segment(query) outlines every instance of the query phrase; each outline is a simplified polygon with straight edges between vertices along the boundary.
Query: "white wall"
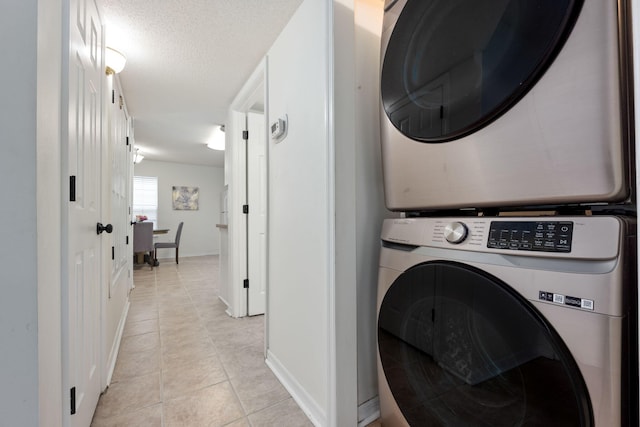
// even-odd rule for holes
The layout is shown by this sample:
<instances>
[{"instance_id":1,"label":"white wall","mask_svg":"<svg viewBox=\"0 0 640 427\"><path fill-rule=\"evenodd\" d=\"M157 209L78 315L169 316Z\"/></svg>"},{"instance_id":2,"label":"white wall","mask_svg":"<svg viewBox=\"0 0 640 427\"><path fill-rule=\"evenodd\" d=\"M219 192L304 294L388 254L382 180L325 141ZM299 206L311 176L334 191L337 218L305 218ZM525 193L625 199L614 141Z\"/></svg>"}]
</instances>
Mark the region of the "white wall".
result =
<instances>
[{"instance_id":1,"label":"white wall","mask_svg":"<svg viewBox=\"0 0 640 427\"><path fill-rule=\"evenodd\" d=\"M37 86L37 18L38 0L26 0L18 2L4 2L0 16L0 50L5 58L0 68L0 79L3 83L6 100L0 116L0 139L1 143L0 168L0 177L9 191L0 207L0 218L3 225L0 235L3 244L0 248L0 280L3 295L0 299L0 340L3 344L0 359L0 382L2 389L0 404L0 418L2 424L37 426L39 421L38 360L38 279L36 266L37 254L36 166ZM51 227L58 227L58 223L52 223ZM55 278L52 285L56 287Z\"/></svg>"},{"instance_id":2,"label":"white wall","mask_svg":"<svg viewBox=\"0 0 640 427\"><path fill-rule=\"evenodd\" d=\"M268 122L272 123L276 118L288 115L288 135L279 144L269 143L269 203L268 224L269 240L267 322L268 359L276 372L315 420L323 424L326 420L328 404L328 301L329 273L334 270L329 258L330 233L329 224L332 219L332 203L329 199L329 163L327 117L328 66L327 13L327 2L323 0L305 0L285 28L268 53Z\"/></svg>"},{"instance_id":3,"label":"white wall","mask_svg":"<svg viewBox=\"0 0 640 427\"><path fill-rule=\"evenodd\" d=\"M337 426L358 424L357 408L377 395L375 364L375 312L380 224L386 213L383 202L378 125L378 55L382 0L337 0L331 3L319 0L305 0L268 53L268 123L287 114L289 121L288 135L283 141L269 146L269 279L267 317L268 363L317 425ZM375 417L375 404L369 410Z\"/></svg>"},{"instance_id":4,"label":"white wall","mask_svg":"<svg viewBox=\"0 0 640 427\"><path fill-rule=\"evenodd\" d=\"M358 421L357 370L357 338L358 334L357 309L357 289L358 275L356 251L357 229L356 204L359 196L356 192L356 158L363 154L357 153L355 123L356 116L355 89L355 47L354 0L334 0L330 14L331 23L328 29L330 74L328 129L332 136L329 141L330 156L328 171L332 180L330 197L333 201L333 212L329 230L332 234L331 261L333 265L333 282L329 282L329 349L330 366L328 391L330 401L328 426L356 425Z\"/></svg>"},{"instance_id":5,"label":"white wall","mask_svg":"<svg viewBox=\"0 0 640 427\"><path fill-rule=\"evenodd\" d=\"M173 241L178 224L183 220L184 224L180 244L180 257L219 254L219 232L215 225L220 221L220 195L223 189L224 168L156 161L146 159L134 167L134 176L158 176L158 228L170 228L170 233L165 236L159 236L157 241ZM199 210L192 211L180 210L172 210L172 186L190 186L199 187ZM174 258L174 251L169 249L159 251L159 258Z\"/></svg>"}]
</instances>

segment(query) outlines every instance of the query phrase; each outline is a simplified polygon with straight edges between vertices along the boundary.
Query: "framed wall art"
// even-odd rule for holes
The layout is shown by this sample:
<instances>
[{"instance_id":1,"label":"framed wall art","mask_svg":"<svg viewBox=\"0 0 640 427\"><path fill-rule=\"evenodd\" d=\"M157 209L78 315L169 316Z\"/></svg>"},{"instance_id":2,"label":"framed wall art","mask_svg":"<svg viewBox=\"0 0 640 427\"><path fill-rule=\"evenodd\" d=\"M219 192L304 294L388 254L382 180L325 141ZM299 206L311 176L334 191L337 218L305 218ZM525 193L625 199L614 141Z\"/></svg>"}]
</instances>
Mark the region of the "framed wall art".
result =
<instances>
[{"instance_id":1,"label":"framed wall art","mask_svg":"<svg viewBox=\"0 0 640 427\"><path fill-rule=\"evenodd\" d=\"M199 210L199 187L177 186L173 186L172 195L173 210Z\"/></svg>"}]
</instances>

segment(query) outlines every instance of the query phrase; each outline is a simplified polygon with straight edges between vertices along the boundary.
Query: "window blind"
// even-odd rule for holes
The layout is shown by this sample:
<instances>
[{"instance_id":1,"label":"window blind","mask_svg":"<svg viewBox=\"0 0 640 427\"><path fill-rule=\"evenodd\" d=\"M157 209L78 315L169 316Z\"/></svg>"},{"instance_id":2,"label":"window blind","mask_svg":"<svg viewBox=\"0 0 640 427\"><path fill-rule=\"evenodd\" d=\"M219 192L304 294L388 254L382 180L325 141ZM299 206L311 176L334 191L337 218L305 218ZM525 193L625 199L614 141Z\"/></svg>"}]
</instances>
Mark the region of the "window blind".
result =
<instances>
[{"instance_id":1,"label":"window blind","mask_svg":"<svg viewBox=\"0 0 640 427\"><path fill-rule=\"evenodd\" d=\"M138 176L134 176L133 185L133 210L134 220L136 215L147 215L147 220L154 223L154 228L157 228L158 193L157 188L157 177Z\"/></svg>"}]
</instances>

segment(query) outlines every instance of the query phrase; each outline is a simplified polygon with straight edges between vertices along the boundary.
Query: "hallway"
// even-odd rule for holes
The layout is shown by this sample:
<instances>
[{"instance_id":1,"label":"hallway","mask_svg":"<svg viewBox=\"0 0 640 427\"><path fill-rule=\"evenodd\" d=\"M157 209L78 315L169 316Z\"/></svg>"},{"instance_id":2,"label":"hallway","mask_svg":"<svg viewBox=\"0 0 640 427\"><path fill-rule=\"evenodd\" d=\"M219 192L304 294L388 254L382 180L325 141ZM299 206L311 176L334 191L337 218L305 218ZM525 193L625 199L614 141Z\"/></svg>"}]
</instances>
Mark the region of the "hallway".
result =
<instances>
[{"instance_id":1,"label":"hallway","mask_svg":"<svg viewBox=\"0 0 640 427\"><path fill-rule=\"evenodd\" d=\"M136 267L134 274L135 289L131 293L131 302L117 361L110 387L101 397L92 422L93 427L138 426L168 427L225 426L241 427L252 426L312 426L310 422L264 362L264 316L234 319L225 314L225 306L218 298L218 256L182 258L179 266L171 260L164 260L157 268Z\"/></svg>"}]
</instances>

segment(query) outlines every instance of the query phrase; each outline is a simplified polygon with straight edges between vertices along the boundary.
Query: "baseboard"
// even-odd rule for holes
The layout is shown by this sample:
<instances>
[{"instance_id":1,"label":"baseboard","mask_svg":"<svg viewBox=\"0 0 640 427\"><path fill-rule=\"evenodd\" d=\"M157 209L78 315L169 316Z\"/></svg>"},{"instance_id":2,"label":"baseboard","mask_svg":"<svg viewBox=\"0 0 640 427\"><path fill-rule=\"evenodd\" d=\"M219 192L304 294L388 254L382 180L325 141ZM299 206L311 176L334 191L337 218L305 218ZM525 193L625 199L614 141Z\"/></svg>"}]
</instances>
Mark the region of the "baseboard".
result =
<instances>
[{"instance_id":1,"label":"baseboard","mask_svg":"<svg viewBox=\"0 0 640 427\"><path fill-rule=\"evenodd\" d=\"M231 312L230 310L230 306L226 299L219 295L218 294L218 299L224 303L226 307L225 313L231 317L234 317Z\"/></svg>"},{"instance_id":2,"label":"baseboard","mask_svg":"<svg viewBox=\"0 0 640 427\"><path fill-rule=\"evenodd\" d=\"M380 406L379 399L377 396L359 405L358 410L358 427L364 427L368 425L374 421L380 418Z\"/></svg>"},{"instance_id":3,"label":"baseboard","mask_svg":"<svg viewBox=\"0 0 640 427\"><path fill-rule=\"evenodd\" d=\"M127 298L126 302L121 318L119 322L117 331L109 356L107 367L108 367L106 379L105 388L109 386L114 372L120 345L122 340L122 338L130 304L129 298Z\"/></svg>"},{"instance_id":4,"label":"baseboard","mask_svg":"<svg viewBox=\"0 0 640 427\"><path fill-rule=\"evenodd\" d=\"M219 256L219 253L185 253L179 252L179 259L186 258L193 258L209 256ZM159 256L158 259L159 261L164 260L168 261L171 260L175 260L175 252L171 252L172 249L169 249L170 252L162 253L163 256Z\"/></svg>"},{"instance_id":5,"label":"baseboard","mask_svg":"<svg viewBox=\"0 0 640 427\"><path fill-rule=\"evenodd\" d=\"M270 368L278 379L314 425L318 427L328 425L325 412L322 409L291 374L280 362L276 356L268 350L267 355L266 363Z\"/></svg>"}]
</instances>

